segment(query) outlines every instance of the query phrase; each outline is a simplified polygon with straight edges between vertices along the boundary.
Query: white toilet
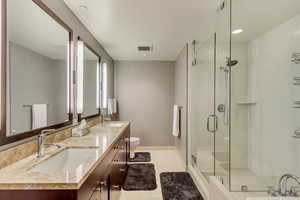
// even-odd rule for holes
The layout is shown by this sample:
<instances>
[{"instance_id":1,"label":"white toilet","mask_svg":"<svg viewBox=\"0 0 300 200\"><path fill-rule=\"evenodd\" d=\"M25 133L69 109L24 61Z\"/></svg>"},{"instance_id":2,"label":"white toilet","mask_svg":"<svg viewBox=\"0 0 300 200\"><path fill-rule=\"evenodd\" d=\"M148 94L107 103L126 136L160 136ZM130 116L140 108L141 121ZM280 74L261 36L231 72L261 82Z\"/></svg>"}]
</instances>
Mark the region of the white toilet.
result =
<instances>
[{"instance_id":1,"label":"white toilet","mask_svg":"<svg viewBox=\"0 0 300 200\"><path fill-rule=\"evenodd\" d=\"M140 143L140 138L134 137L130 137L130 158L132 158L132 160L135 156L135 150Z\"/></svg>"}]
</instances>

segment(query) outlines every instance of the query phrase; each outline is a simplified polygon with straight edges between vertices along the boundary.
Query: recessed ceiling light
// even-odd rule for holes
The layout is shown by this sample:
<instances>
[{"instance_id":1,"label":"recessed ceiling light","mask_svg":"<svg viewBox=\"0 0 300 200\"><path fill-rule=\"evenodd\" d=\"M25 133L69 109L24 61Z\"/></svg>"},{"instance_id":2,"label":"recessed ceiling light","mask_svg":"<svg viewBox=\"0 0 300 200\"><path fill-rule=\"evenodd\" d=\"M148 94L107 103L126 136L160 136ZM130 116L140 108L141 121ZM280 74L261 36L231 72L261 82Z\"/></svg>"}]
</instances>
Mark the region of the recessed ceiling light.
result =
<instances>
[{"instance_id":1,"label":"recessed ceiling light","mask_svg":"<svg viewBox=\"0 0 300 200\"><path fill-rule=\"evenodd\" d=\"M243 32L243 29L235 29L237 30L233 30L232 33L233 34L239 34Z\"/></svg>"},{"instance_id":2,"label":"recessed ceiling light","mask_svg":"<svg viewBox=\"0 0 300 200\"><path fill-rule=\"evenodd\" d=\"M83 10L88 10L88 7L84 5L80 5L79 8Z\"/></svg>"}]
</instances>

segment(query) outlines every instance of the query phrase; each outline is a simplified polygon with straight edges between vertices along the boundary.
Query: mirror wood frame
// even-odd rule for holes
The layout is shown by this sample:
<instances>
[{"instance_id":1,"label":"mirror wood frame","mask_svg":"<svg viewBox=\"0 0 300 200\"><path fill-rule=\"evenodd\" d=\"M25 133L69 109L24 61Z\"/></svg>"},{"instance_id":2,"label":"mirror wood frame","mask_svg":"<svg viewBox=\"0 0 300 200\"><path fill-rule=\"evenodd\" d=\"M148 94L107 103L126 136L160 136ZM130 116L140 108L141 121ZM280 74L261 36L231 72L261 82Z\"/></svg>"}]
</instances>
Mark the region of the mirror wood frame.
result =
<instances>
[{"instance_id":1,"label":"mirror wood frame","mask_svg":"<svg viewBox=\"0 0 300 200\"><path fill-rule=\"evenodd\" d=\"M68 116L68 121L45 127L24 132L17 135L7 137L6 134L7 122L6 118L7 114L7 78L6 76L8 67L7 62L7 0L1 0L1 67L0 82L1 86L0 91L1 110L0 111L1 115L0 122L1 120L0 133L0 146L15 142L24 139L40 134L42 129L56 129L64 127L73 124L73 114L71 108L75 106L70 104L73 104L72 97L72 81L71 79L73 70L72 67L72 53L74 50L74 43L73 30L60 18L49 8L40 0L32 0L32 3L34 3L59 24L69 33L69 67L69 74L68 74L70 82L69 83L69 99L69 110L67 114Z\"/></svg>"},{"instance_id":2,"label":"mirror wood frame","mask_svg":"<svg viewBox=\"0 0 300 200\"><path fill-rule=\"evenodd\" d=\"M101 57L95 50L94 51L92 47L85 42L82 38L78 37L78 41L82 41L84 45L84 47L88 48L88 49L98 57L98 64L101 65L101 61L102 61ZM101 108L98 108L98 113L93 115L88 116L84 116L84 118L81 113L77 113L78 120L79 122L83 120L84 119L90 119L101 116Z\"/></svg>"}]
</instances>

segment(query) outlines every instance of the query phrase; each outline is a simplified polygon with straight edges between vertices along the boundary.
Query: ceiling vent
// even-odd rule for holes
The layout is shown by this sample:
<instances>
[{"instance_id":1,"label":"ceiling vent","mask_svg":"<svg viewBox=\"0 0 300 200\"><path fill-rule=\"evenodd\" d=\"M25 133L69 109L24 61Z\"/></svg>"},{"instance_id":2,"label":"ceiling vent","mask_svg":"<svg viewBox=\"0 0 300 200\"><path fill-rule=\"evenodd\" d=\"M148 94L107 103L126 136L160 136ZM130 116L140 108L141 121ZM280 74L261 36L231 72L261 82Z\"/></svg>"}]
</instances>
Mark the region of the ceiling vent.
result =
<instances>
[{"instance_id":1,"label":"ceiling vent","mask_svg":"<svg viewBox=\"0 0 300 200\"><path fill-rule=\"evenodd\" d=\"M138 46L138 51L143 52L152 52L153 50L153 46Z\"/></svg>"}]
</instances>

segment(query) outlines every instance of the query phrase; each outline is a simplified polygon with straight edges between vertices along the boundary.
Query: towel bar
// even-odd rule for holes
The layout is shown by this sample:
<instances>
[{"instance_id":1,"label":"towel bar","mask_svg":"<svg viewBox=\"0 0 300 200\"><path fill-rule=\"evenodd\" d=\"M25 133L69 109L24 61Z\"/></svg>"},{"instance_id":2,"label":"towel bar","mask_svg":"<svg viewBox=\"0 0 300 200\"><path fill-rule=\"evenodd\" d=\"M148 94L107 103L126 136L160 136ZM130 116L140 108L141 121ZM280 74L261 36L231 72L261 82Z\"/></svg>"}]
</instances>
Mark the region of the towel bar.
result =
<instances>
[{"instance_id":1,"label":"towel bar","mask_svg":"<svg viewBox=\"0 0 300 200\"><path fill-rule=\"evenodd\" d=\"M34 105L22 105L22 107L32 107ZM49 104L47 104L45 105L49 106Z\"/></svg>"}]
</instances>

